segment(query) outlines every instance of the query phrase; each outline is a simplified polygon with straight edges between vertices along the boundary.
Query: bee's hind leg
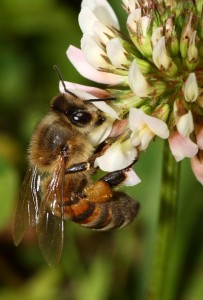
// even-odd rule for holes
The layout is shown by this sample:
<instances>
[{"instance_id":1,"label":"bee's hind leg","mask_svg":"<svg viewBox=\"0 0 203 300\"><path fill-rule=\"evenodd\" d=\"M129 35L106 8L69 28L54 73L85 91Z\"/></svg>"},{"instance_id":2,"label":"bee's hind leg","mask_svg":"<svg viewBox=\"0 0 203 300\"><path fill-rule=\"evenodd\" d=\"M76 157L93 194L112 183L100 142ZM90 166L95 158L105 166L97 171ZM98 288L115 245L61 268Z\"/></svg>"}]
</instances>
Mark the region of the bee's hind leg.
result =
<instances>
[{"instance_id":1,"label":"bee's hind leg","mask_svg":"<svg viewBox=\"0 0 203 300\"><path fill-rule=\"evenodd\" d=\"M129 169L121 169L123 170L119 170L117 171L111 172L100 178L99 180L103 181L108 182L109 185L113 188L117 186L123 182L126 178L125 172Z\"/></svg>"}]
</instances>

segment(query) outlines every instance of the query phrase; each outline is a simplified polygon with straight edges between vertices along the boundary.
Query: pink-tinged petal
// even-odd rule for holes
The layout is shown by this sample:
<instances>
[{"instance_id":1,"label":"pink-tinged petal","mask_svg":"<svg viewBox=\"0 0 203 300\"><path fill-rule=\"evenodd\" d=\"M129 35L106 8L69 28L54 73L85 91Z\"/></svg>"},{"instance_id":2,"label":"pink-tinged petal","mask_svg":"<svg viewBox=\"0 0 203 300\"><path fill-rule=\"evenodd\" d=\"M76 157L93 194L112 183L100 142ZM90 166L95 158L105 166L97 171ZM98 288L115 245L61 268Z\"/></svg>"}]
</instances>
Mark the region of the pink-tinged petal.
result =
<instances>
[{"instance_id":1,"label":"pink-tinged petal","mask_svg":"<svg viewBox=\"0 0 203 300\"><path fill-rule=\"evenodd\" d=\"M201 124L196 131L197 144L199 148L199 149L203 150L203 124Z\"/></svg>"},{"instance_id":2,"label":"pink-tinged petal","mask_svg":"<svg viewBox=\"0 0 203 300\"><path fill-rule=\"evenodd\" d=\"M175 131L169 138L169 145L172 153L176 160L176 161L180 161L186 157L190 157L188 158L194 157L197 153L198 151L198 147L194 142L193 143L189 137L182 136L178 131Z\"/></svg>"},{"instance_id":3,"label":"pink-tinged petal","mask_svg":"<svg viewBox=\"0 0 203 300\"><path fill-rule=\"evenodd\" d=\"M110 5L106 0L83 0L81 4L82 11L85 8L89 8L98 20L105 25L109 27L113 27L112 26L118 29L119 29L119 23L116 15L114 11Z\"/></svg>"},{"instance_id":4,"label":"pink-tinged petal","mask_svg":"<svg viewBox=\"0 0 203 300\"><path fill-rule=\"evenodd\" d=\"M122 119L124 120L118 120L118 121L114 123L112 130L110 134L110 137L116 137L122 134L125 130L127 126L128 122L128 120L126 119Z\"/></svg>"},{"instance_id":5,"label":"pink-tinged petal","mask_svg":"<svg viewBox=\"0 0 203 300\"><path fill-rule=\"evenodd\" d=\"M78 90L83 91L90 94L90 95L94 96L98 98L103 98L108 97L110 96L109 92L106 91L102 89L94 87L82 85L76 83L65 81L64 82L67 90L71 89L72 90ZM59 89L61 93L64 93L64 88L61 82L59 84Z\"/></svg>"},{"instance_id":6,"label":"pink-tinged petal","mask_svg":"<svg viewBox=\"0 0 203 300\"><path fill-rule=\"evenodd\" d=\"M197 180L203 185L203 153L201 150L198 155L199 156L195 156L191 158L191 166L194 174Z\"/></svg>"},{"instance_id":7,"label":"pink-tinged petal","mask_svg":"<svg viewBox=\"0 0 203 300\"><path fill-rule=\"evenodd\" d=\"M144 125L148 127L154 134L164 139L168 138L169 134L169 131L167 126L165 122L155 117L150 116L146 114L140 109L135 108L131 108L130 110L129 119L129 126L132 131L136 131L139 127Z\"/></svg>"},{"instance_id":8,"label":"pink-tinged petal","mask_svg":"<svg viewBox=\"0 0 203 300\"><path fill-rule=\"evenodd\" d=\"M134 186L140 183L141 181L141 179L140 179L132 168L129 168L131 169L127 169L129 170L125 172L124 171L126 178L123 183L123 185L128 186Z\"/></svg>"},{"instance_id":9,"label":"pink-tinged petal","mask_svg":"<svg viewBox=\"0 0 203 300\"><path fill-rule=\"evenodd\" d=\"M109 172L113 172L114 171L123 169L127 167L133 163L137 155L137 151L135 147L133 147L130 141L131 140L126 140L126 141L122 143L116 142L109 148L106 151L103 155L97 158L95 162L95 166L99 166L101 170Z\"/></svg>"},{"instance_id":10,"label":"pink-tinged petal","mask_svg":"<svg viewBox=\"0 0 203 300\"><path fill-rule=\"evenodd\" d=\"M88 79L99 83L112 85L125 83L126 79L124 76L121 76L116 74L104 72L99 71L90 65L86 60L81 50L73 46L69 46L69 47L66 53L67 53L68 58L80 74L84 77Z\"/></svg>"}]
</instances>

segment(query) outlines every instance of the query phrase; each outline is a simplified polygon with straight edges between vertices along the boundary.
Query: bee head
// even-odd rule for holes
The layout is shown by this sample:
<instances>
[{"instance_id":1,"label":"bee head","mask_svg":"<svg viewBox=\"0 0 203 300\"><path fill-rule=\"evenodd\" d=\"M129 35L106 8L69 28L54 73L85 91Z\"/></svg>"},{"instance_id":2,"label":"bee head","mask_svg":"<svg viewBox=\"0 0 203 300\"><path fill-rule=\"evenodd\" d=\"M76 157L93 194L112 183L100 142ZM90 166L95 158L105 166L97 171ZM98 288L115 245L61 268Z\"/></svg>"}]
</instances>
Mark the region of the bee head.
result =
<instances>
[{"instance_id":1,"label":"bee head","mask_svg":"<svg viewBox=\"0 0 203 300\"><path fill-rule=\"evenodd\" d=\"M104 116L102 114L92 103L87 100L83 100L77 97L76 95L72 94L66 94L64 93L54 98L51 103L51 110L54 112L60 113L64 115L72 125L73 125L80 128L91 127L95 127L99 126L106 120Z\"/></svg>"}]
</instances>

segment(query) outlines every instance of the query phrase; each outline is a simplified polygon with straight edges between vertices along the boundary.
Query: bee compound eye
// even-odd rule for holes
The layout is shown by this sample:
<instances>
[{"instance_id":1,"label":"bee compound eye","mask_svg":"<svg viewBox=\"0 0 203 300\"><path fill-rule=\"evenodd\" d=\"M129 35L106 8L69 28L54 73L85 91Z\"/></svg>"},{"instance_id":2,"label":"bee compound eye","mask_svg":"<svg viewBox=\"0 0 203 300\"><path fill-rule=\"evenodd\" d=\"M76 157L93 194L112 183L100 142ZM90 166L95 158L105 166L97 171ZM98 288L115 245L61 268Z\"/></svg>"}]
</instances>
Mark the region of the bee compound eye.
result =
<instances>
[{"instance_id":1,"label":"bee compound eye","mask_svg":"<svg viewBox=\"0 0 203 300\"><path fill-rule=\"evenodd\" d=\"M89 112L85 111L76 111L78 112L74 112L71 117L70 120L74 125L78 126L85 125L91 122L92 118L91 114Z\"/></svg>"}]
</instances>

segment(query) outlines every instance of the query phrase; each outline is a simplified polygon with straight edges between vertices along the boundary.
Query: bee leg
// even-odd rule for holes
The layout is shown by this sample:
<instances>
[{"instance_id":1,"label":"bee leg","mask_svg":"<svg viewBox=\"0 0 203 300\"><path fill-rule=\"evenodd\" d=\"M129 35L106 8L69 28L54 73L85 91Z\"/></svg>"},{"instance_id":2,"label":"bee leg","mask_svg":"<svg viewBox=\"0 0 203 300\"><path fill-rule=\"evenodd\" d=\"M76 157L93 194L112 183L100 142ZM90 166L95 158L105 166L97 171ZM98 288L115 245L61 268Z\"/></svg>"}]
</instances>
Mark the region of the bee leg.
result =
<instances>
[{"instance_id":1,"label":"bee leg","mask_svg":"<svg viewBox=\"0 0 203 300\"><path fill-rule=\"evenodd\" d=\"M66 169L65 174L70 174L84 171L89 170L93 168L94 168L94 163L97 157L100 156L110 147L111 143L109 142L103 142L97 149L96 151L88 161L79 163L78 164L74 164L70 166L70 167Z\"/></svg>"},{"instance_id":2,"label":"bee leg","mask_svg":"<svg viewBox=\"0 0 203 300\"><path fill-rule=\"evenodd\" d=\"M117 186L123 182L126 178L125 171L127 171L127 169L122 169L124 170L120 170L112 172L111 172L100 178L99 180L102 181L108 182L109 185L113 188Z\"/></svg>"},{"instance_id":3,"label":"bee leg","mask_svg":"<svg viewBox=\"0 0 203 300\"><path fill-rule=\"evenodd\" d=\"M69 174L76 173L88 170L90 170L92 166L91 165L89 162L82 162L80 163L71 165L70 167L65 170L65 174Z\"/></svg>"}]
</instances>

